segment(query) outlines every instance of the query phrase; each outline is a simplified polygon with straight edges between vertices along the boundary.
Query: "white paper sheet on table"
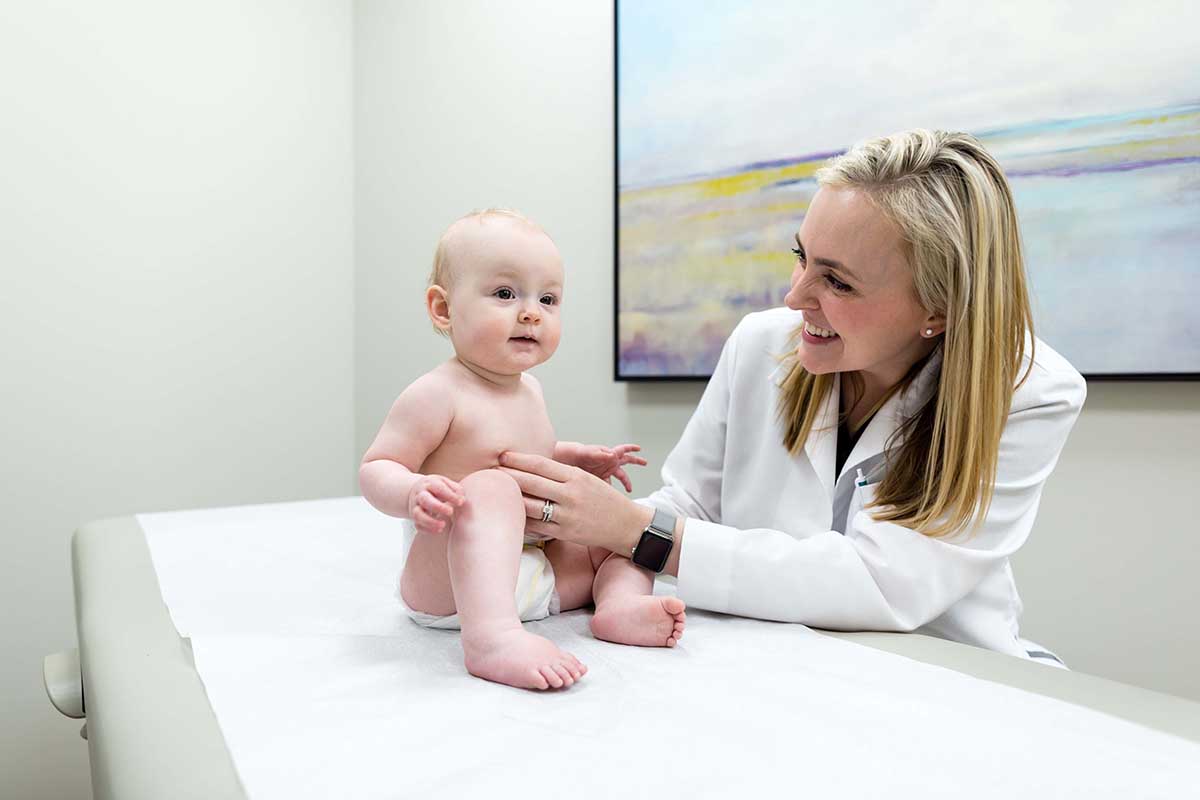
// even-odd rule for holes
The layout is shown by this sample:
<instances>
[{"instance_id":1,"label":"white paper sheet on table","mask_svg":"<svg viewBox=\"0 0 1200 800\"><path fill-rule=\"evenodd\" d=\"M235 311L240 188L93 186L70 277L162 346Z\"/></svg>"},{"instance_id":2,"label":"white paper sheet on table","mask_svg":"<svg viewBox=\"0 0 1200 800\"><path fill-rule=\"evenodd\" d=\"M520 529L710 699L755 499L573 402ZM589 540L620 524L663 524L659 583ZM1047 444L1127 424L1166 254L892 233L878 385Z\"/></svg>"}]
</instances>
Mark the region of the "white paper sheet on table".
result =
<instances>
[{"instance_id":1,"label":"white paper sheet on table","mask_svg":"<svg viewBox=\"0 0 1200 800\"><path fill-rule=\"evenodd\" d=\"M821 791L836 797L1012 797L1034 791L1042 797L1180 797L1200 786L1200 745L1079 707L816 634L800 627L691 611L685 640L674 650L632 648L596 641L588 633L585 611L527 624L587 662L590 673L567 692L533 693L487 683L465 675L457 633L420 629L405 618L394 596L400 556L399 526L354 497L342 500L141 516L165 599L180 632L191 637L197 667L250 798L535 796L555 792L577 797L716 797Z\"/></svg>"}]
</instances>

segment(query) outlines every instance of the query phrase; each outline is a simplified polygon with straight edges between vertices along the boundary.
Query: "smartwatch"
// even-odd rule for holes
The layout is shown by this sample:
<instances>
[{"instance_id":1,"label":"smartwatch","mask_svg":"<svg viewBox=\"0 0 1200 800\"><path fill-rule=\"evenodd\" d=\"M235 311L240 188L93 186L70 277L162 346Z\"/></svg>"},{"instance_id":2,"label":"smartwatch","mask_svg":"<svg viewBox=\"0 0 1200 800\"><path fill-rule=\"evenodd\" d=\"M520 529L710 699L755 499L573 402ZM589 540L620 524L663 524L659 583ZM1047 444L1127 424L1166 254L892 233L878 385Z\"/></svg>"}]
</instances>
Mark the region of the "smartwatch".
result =
<instances>
[{"instance_id":1,"label":"smartwatch","mask_svg":"<svg viewBox=\"0 0 1200 800\"><path fill-rule=\"evenodd\" d=\"M634 548L631 558L632 563L660 574L666 565L674 544L674 531L676 523L676 517L664 511L656 509L652 520L647 528L645 528L638 543Z\"/></svg>"}]
</instances>

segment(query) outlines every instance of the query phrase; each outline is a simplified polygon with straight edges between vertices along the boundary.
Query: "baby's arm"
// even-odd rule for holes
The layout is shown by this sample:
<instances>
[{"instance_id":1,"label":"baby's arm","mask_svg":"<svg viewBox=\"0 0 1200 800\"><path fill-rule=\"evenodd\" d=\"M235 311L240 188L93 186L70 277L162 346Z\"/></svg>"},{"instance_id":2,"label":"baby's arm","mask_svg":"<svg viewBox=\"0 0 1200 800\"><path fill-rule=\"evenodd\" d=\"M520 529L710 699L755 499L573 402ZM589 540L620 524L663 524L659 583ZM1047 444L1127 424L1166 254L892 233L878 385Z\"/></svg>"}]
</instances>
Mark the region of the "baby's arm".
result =
<instances>
[{"instance_id":1,"label":"baby's arm","mask_svg":"<svg viewBox=\"0 0 1200 800\"><path fill-rule=\"evenodd\" d=\"M628 492L632 492L632 484L622 466L629 464L644 466L648 463L644 458L632 454L640 451L640 446L633 444L620 445L612 448L596 445L586 445L575 442L558 442L555 447L554 459L559 462L578 467L605 480L615 476Z\"/></svg>"},{"instance_id":2,"label":"baby's arm","mask_svg":"<svg viewBox=\"0 0 1200 800\"><path fill-rule=\"evenodd\" d=\"M377 436L364 455L359 474L360 487L365 498L377 509L392 516L412 519L418 531L432 533L444 531L455 510L466 500L459 484L442 476L420 474L417 470L444 439L453 417L452 405L445 401L447 391L436 375L427 374L406 388L394 403Z\"/></svg>"}]
</instances>

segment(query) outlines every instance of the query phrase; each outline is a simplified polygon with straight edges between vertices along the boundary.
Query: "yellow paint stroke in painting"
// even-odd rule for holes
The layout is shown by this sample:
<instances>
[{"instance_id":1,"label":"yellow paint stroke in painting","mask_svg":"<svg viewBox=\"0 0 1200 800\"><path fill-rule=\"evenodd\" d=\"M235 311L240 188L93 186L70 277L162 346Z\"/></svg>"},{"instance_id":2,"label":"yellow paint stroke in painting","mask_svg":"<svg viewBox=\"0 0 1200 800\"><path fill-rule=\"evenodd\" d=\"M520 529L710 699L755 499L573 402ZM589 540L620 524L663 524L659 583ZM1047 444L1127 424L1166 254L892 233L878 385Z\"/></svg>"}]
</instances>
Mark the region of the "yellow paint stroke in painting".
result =
<instances>
[{"instance_id":1,"label":"yellow paint stroke in painting","mask_svg":"<svg viewBox=\"0 0 1200 800\"><path fill-rule=\"evenodd\" d=\"M683 219L700 222L733 216L739 217L749 212L757 214L779 214L787 216L796 216L806 213L811 201L806 197L793 202L778 202L760 205L744 206L729 208L717 209L686 215Z\"/></svg>"},{"instance_id":2,"label":"yellow paint stroke in painting","mask_svg":"<svg viewBox=\"0 0 1200 800\"><path fill-rule=\"evenodd\" d=\"M774 167L769 167L728 175L691 181L663 186L626 190L621 192L622 199L631 202L650 200L662 200L682 193L698 195L705 198L718 197L727 197L759 189L782 181L801 180L812 177L827 161L822 159Z\"/></svg>"},{"instance_id":3,"label":"yellow paint stroke in painting","mask_svg":"<svg viewBox=\"0 0 1200 800\"><path fill-rule=\"evenodd\" d=\"M1148 151L1157 153L1166 152L1175 157L1191 157L1200 155L1200 133L1188 133L1181 135L1118 143L1090 148L1087 155L1128 157L1144 154Z\"/></svg>"},{"instance_id":4,"label":"yellow paint stroke in painting","mask_svg":"<svg viewBox=\"0 0 1200 800\"><path fill-rule=\"evenodd\" d=\"M778 167L771 167L714 178L710 178L699 182L697 187L703 196L712 197L727 197L759 189L781 181L798 180L812 177L825 162L825 160L804 162Z\"/></svg>"},{"instance_id":5,"label":"yellow paint stroke in painting","mask_svg":"<svg viewBox=\"0 0 1200 800\"><path fill-rule=\"evenodd\" d=\"M1147 126L1156 124L1171 123L1184 123L1188 121L1200 121L1200 112L1188 112L1174 115L1159 115L1140 118L1129 121L1128 125L1139 126Z\"/></svg>"}]
</instances>

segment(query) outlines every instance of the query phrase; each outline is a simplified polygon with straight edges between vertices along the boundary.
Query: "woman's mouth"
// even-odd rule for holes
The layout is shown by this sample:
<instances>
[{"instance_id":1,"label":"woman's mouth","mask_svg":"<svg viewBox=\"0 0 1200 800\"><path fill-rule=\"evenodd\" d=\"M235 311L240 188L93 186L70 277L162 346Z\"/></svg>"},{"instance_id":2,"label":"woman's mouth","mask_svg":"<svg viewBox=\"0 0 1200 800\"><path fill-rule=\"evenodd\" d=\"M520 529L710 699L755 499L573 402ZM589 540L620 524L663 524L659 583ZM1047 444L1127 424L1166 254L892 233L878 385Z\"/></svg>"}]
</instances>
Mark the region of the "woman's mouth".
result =
<instances>
[{"instance_id":1,"label":"woman's mouth","mask_svg":"<svg viewBox=\"0 0 1200 800\"><path fill-rule=\"evenodd\" d=\"M803 326L802 333L802 337L805 342L810 344L821 345L829 344L840 339L839 335L831 330L818 327L806 321Z\"/></svg>"}]
</instances>

